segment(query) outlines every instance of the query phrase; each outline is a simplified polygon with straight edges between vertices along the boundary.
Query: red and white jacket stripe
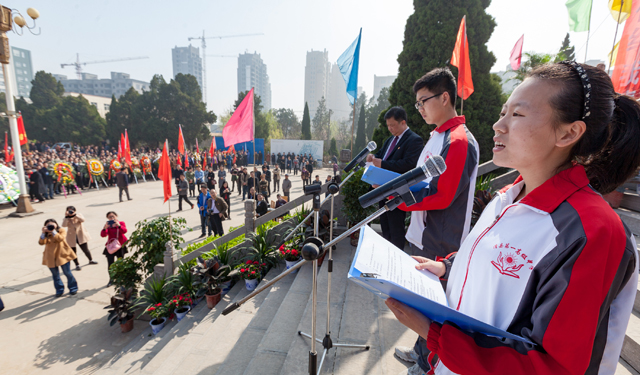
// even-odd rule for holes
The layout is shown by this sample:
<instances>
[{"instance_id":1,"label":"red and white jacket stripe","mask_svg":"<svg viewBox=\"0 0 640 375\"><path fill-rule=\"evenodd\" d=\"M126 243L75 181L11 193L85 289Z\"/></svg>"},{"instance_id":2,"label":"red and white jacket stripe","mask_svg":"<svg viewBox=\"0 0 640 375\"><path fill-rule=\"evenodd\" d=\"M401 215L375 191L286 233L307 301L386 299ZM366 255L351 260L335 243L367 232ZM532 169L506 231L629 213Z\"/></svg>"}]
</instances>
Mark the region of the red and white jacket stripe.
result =
<instances>
[{"instance_id":1,"label":"red and white jacket stripe","mask_svg":"<svg viewBox=\"0 0 640 375\"><path fill-rule=\"evenodd\" d=\"M461 331L453 323L431 324L426 346L440 357L435 374L614 374L635 298L638 275L638 257L635 240L618 216L592 187L582 166L573 166L550 179L518 202L513 203L523 186L521 178L490 203L456 255L449 276L447 295L450 306L491 325L528 338L537 345Z\"/></svg>"}]
</instances>

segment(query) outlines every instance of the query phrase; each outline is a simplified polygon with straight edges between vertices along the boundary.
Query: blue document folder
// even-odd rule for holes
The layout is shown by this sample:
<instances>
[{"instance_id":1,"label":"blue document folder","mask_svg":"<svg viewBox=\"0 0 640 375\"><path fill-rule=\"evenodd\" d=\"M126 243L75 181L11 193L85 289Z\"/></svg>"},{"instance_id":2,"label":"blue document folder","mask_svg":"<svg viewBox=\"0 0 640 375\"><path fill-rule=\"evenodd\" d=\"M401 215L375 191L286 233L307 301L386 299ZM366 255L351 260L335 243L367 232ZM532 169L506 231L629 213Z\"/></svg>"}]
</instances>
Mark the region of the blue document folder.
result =
<instances>
[{"instance_id":1,"label":"blue document folder","mask_svg":"<svg viewBox=\"0 0 640 375\"><path fill-rule=\"evenodd\" d=\"M401 175L401 174L391 171L380 168L370 165L366 169L362 176L361 180L372 185L382 185ZM430 184L423 182L417 184L410 187L411 192L416 192L428 186Z\"/></svg>"},{"instance_id":2,"label":"blue document folder","mask_svg":"<svg viewBox=\"0 0 640 375\"><path fill-rule=\"evenodd\" d=\"M348 274L348 278L383 299L390 297L416 309L432 320L441 324L447 321L456 324L460 329L471 332L477 332L496 337L502 338L506 338L533 344L531 341L525 338L502 330L473 318L440 303L415 293L389 280L386 280L369 273L363 273L355 268L356 262L361 249L362 243L365 236L377 236L375 239L376 243L388 242L369 227L367 226L361 228L358 248ZM394 247L397 251L402 253L407 256L404 252Z\"/></svg>"}]
</instances>

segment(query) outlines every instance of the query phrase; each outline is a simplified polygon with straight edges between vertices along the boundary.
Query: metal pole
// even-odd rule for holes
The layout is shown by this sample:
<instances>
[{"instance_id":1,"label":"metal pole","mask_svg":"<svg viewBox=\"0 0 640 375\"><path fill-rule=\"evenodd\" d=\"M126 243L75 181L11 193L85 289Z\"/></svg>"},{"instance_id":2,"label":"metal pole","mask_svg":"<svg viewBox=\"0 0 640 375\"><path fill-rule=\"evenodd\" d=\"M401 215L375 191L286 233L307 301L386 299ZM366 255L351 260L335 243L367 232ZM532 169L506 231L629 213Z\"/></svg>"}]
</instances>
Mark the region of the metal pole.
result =
<instances>
[{"instance_id":1,"label":"metal pole","mask_svg":"<svg viewBox=\"0 0 640 375\"><path fill-rule=\"evenodd\" d=\"M20 194L16 211L16 213L29 213L35 211L31 206L27 189L19 137L18 130L13 93L13 87L9 74L8 64L3 63L2 68L5 82L7 111L11 135L12 145L14 153L16 170L20 189Z\"/></svg>"},{"instance_id":2,"label":"metal pole","mask_svg":"<svg viewBox=\"0 0 640 375\"><path fill-rule=\"evenodd\" d=\"M587 59L588 46L590 33L590 25L592 10L593 4L591 4L591 6L589 14L589 24L587 38L585 52L585 58L584 62L586 63ZM623 8L619 9L622 10L622 9Z\"/></svg>"},{"instance_id":3,"label":"metal pole","mask_svg":"<svg viewBox=\"0 0 640 375\"><path fill-rule=\"evenodd\" d=\"M351 134L351 154L353 154L353 136L355 124L356 110L356 104L357 100L354 100L353 111L352 131Z\"/></svg>"},{"instance_id":4,"label":"metal pole","mask_svg":"<svg viewBox=\"0 0 640 375\"><path fill-rule=\"evenodd\" d=\"M613 53L615 49L615 47L617 36L618 29L619 27L622 10L624 4L624 0L621 0L619 12L616 26L616 30L614 35L613 46L610 55L610 61L607 73L608 74L610 73L613 57Z\"/></svg>"}]
</instances>

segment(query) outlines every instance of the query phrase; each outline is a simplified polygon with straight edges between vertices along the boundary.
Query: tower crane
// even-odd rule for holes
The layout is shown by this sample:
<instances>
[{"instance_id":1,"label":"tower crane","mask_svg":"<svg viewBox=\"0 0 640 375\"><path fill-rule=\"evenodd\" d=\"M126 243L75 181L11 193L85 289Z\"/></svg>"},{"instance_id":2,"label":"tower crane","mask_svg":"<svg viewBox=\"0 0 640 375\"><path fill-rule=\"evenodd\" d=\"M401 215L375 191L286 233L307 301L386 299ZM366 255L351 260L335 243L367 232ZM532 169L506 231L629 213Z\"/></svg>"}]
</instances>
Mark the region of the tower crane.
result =
<instances>
[{"instance_id":1,"label":"tower crane","mask_svg":"<svg viewBox=\"0 0 640 375\"><path fill-rule=\"evenodd\" d=\"M228 38L243 37L265 35L262 33L244 34L219 36L205 37L205 32L203 29L203 33L201 37L189 37L188 40L191 41L197 39L201 41L202 53L203 65L202 63L203 69L203 86L202 90L204 95L204 103L208 102L207 101L207 97L206 82L207 81L206 74L206 39L223 39ZM228 57L230 56L219 55L215 57Z\"/></svg>"},{"instance_id":2,"label":"tower crane","mask_svg":"<svg viewBox=\"0 0 640 375\"><path fill-rule=\"evenodd\" d=\"M77 78L82 80L82 66L89 64L104 63L111 62L126 61L131 60L146 59L150 58L148 56L136 57L123 58L106 60L95 61L85 62L80 62L79 54L77 54L76 62L72 63L65 63L61 64L62 69L66 66L74 66L76 70Z\"/></svg>"}]
</instances>

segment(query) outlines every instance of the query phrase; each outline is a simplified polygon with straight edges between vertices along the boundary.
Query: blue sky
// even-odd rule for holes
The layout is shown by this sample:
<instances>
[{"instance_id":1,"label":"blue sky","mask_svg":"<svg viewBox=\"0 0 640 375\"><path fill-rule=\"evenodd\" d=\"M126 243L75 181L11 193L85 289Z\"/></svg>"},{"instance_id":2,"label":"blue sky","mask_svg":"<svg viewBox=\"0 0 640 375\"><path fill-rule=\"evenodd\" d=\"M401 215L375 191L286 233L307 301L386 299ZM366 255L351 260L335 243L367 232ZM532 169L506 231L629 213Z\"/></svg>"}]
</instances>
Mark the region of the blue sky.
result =
<instances>
[{"instance_id":1,"label":"blue sky","mask_svg":"<svg viewBox=\"0 0 640 375\"><path fill-rule=\"evenodd\" d=\"M128 73L135 79L149 81L153 74L162 74L167 80L172 78L171 48L188 45L188 37L200 36L205 29L207 36L255 33L264 33L264 36L208 40L207 55L237 55L246 51L260 53L267 67L272 87L272 106L290 108L301 114L304 104L304 72L306 51L328 49L330 61L334 62L356 37L359 29L363 28L359 82L370 97L373 90L373 75L397 75L397 55L401 52L406 20L413 12L413 2L408 0L385 1L381 0L358 1L350 0L312 2L291 0L197 1L171 2L167 1L75 0L14 0L4 6L17 7L26 17L26 7L35 7L42 15L38 22L43 31L40 36L8 34L11 45L31 50L34 69L75 76L73 67L60 68L60 64L74 62L76 53L80 53L81 62L139 56L150 56L145 60L87 65L85 71L107 78L112 70ZM567 14L563 0L494 0L487 11L496 18L497 26L487 46L499 59L492 71L505 70L512 47L521 35L525 34L524 51L556 52L568 29ZM208 57L207 61L208 107L218 115L231 106L237 95L237 58ZM607 0L594 0L588 58L605 60L612 46L615 24L606 7ZM578 61L583 61L587 32L570 34L576 48ZM200 47L199 41L192 41L195 46ZM620 26L619 39L624 26Z\"/></svg>"}]
</instances>

